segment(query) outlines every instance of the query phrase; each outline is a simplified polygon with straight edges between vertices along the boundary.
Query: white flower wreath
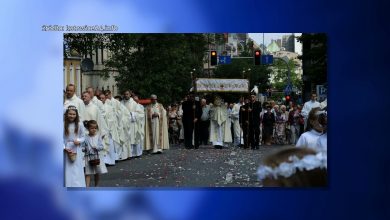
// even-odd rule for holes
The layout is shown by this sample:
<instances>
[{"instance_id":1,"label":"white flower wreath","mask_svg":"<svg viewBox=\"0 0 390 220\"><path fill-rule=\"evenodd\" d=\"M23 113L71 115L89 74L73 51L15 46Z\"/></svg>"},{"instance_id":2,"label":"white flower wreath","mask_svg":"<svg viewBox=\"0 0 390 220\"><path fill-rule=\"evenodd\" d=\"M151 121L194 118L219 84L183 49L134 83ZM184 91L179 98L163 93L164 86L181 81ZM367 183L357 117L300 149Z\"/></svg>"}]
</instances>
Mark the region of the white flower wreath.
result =
<instances>
[{"instance_id":1,"label":"white flower wreath","mask_svg":"<svg viewBox=\"0 0 390 220\"><path fill-rule=\"evenodd\" d=\"M261 165L258 169L257 174L260 181L261 181L268 177L272 177L276 179L280 176L287 178L294 174L295 174L296 170L302 171L305 170L309 171L318 168L323 168L327 169L327 157L326 152L320 152L315 155L307 155L300 159L296 156L290 156L288 159L289 162L285 162L281 163L278 167L273 168L269 166Z\"/></svg>"}]
</instances>

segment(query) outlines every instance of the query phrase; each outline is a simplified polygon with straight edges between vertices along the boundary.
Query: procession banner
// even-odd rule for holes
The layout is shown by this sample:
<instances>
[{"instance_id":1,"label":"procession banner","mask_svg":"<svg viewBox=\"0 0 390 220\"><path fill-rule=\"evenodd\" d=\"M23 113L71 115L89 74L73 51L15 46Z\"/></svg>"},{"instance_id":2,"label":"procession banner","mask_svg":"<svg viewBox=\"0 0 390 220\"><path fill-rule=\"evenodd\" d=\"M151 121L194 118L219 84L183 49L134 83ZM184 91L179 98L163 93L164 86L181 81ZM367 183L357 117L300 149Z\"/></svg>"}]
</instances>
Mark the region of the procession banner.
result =
<instances>
[{"instance_id":1,"label":"procession banner","mask_svg":"<svg viewBox=\"0 0 390 220\"><path fill-rule=\"evenodd\" d=\"M206 78L198 78L195 83L197 92L248 92L249 90L249 83L248 79L226 79Z\"/></svg>"}]
</instances>

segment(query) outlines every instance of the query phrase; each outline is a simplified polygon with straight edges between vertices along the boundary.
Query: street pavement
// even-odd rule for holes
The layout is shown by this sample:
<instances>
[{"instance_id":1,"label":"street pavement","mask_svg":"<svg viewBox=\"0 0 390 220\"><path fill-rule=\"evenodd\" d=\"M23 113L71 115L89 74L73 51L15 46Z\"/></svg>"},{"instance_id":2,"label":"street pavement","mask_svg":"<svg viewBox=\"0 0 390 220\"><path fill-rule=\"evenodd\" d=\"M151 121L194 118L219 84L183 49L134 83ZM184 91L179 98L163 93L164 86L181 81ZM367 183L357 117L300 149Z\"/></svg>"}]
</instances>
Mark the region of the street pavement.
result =
<instances>
[{"instance_id":1,"label":"street pavement","mask_svg":"<svg viewBox=\"0 0 390 220\"><path fill-rule=\"evenodd\" d=\"M221 149L216 149L210 145L202 146L198 149L186 149L182 146L178 145L171 145L170 150L166 150L161 154L145 154L141 157L117 162L115 166L107 166L108 173L101 175L99 187L140 187L144 188L155 187L166 187L170 188L183 187L259 187L260 183L257 178L256 173L258 167L262 159L268 154L281 149L292 146L284 145L260 146L259 150L240 149L232 147Z\"/></svg>"}]
</instances>

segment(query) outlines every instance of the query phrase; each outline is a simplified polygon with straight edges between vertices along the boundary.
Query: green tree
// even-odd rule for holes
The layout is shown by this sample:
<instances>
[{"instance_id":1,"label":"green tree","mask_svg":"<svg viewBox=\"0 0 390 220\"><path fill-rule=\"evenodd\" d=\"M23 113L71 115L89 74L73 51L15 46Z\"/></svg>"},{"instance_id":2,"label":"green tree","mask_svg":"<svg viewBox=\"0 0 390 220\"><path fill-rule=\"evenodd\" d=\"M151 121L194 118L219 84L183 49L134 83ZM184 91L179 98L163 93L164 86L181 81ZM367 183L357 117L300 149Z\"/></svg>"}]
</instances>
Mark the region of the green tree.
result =
<instances>
[{"instance_id":1,"label":"green tree","mask_svg":"<svg viewBox=\"0 0 390 220\"><path fill-rule=\"evenodd\" d=\"M71 55L71 53L77 52L80 56L85 57L88 55L92 56L93 51L98 47L104 47L104 43L107 39L107 35L103 34L89 33L90 34L79 33L81 34L71 33L67 33L65 34L64 35L64 57L72 56Z\"/></svg>"},{"instance_id":2,"label":"green tree","mask_svg":"<svg viewBox=\"0 0 390 220\"><path fill-rule=\"evenodd\" d=\"M278 90L279 90L283 91L286 86L288 83L288 69L286 63L280 60L276 59L277 60L274 60L273 70L274 76L274 83L272 83L272 87ZM290 76L291 84L298 89L301 89L302 85L302 81L299 79L297 74L296 73L296 62L293 60L288 60L288 65L290 69Z\"/></svg>"},{"instance_id":3,"label":"green tree","mask_svg":"<svg viewBox=\"0 0 390 220\"><path fill-rule=\"evenodd\" d=\"M248 39L246 43L245 45L244 43L244 49L239 43L239 48L243 49L243 50L240 55L240 57L252 57L254 53L254 42L250 39Z\"/></svg>"},{"instance_id":4,"label":"green tree","mask_svg":"<svg viewBox=\"0 0 390 220\"><path fill-rule=\"evenodd\" d=\"M259 89L259 93L264 92L267 88L270 71L268 67L263 65L255 66L252 59L232 59L231 64L218 65L214 72L215 78L238 79L249 79L250 85L250 91L256 84ZM223 95L227 101L236 101L243 94L231 93L224 93Z\"/></svg>"},{"instance_id":5,"label":"green tree","mask_svg":"<svg viewBox=\"0 0 390 220\"><path fill-rule=\"evenodd\" d=\"M212 34L214 35L215 43L218 45L224 45L226 41L225 40L225 35L222 33L214 33L216 34Z\"/></svg>"},{"instance_id":6,"label":"green tree","mask_svg":"<svg viewBox=\"0 0 390 220\"><path fill-rule=\"evenodd\" d=\"M312 83L317 84L322 84L327 82L327 38L326 34L322 33L312 34L308 34L304 33L299 37L297 37L298 41L302 43L303 48L302 49L302 55L298 58L302 59L304 70L304 74L309 78Z\"/></svg>"},{"instance_id":7,"label":"green tree","mask_svg":"<svg viewBox=\"0 0 390 220\"><path fill-rule=\"evenodd\" d=\"M203 66L203 57L206 51L207 41L206 37L201 34L111 34L109 38L107 46L113 54L105 64L107 72L113 70L119 73L115 79L120 90L123 91L129 89L135 90L143 97L148 97L153 93L159 97L159 101L164 104L168 104L181 99L189 90L192 86L192 81L190 72L194 69L201 70ZM194 72L193 77L197 77L197 72Z\"/></svg>"}]
</instances>

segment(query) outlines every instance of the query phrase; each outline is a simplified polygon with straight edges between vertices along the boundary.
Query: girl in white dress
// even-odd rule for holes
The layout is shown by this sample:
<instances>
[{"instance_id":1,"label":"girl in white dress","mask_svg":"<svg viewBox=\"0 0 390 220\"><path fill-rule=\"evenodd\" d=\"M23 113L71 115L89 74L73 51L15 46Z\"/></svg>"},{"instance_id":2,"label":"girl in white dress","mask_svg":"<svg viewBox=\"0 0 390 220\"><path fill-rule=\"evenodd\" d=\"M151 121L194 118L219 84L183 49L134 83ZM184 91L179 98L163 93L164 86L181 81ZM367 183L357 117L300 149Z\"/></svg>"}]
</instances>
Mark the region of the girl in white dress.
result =
<instances>
[{"instance_id":1,"label":"girl in white dress","mask_svg":"<svg viewBox=\"0 0 390 220\"><path fill-rule=\"evenodd\" d=\"M99 174L102 174L107 173L107 169L103 160L102 156L98 152L103 150L103 143L101 138L98 134L97 132L98 128L97 122L95 120L91 120L86 123L86 125L89 133L88 134L85 139L85 176L86 186L89 187L90 185L90 181L91 175L95 175L94 176L95 187L98 186L99 180ZM91 165L90 163L90 159L92 158L97 158L101 159L99 165Z\"/></svg>"},{"instance_id":2,"label":"girl in white dress","mask_svg":"<svg viewBox=\"0 0 390 220\"><path fill-rule=\"evenodd\" d=\"M318 138L325 134L326 130L327 119L326 114L324 111L320 111L320 108L313 108L310 112L309 114L307 127L306 128L306 132L302 134L297 142L296 147L306 147L311 148L317 151L324 151L324 149L318 147Z\"/></svg>"},{"instance_id":3,"label":"girl in white dress","mask_svg":"<svg viewBox=\"0 0 390 220\"><path fill-rule=\"evenodd\" d=\"M64 169L65 177L65 187L85 187L86 185L84 176L83 163L83 158L82 145L84 141L85 137L85 132L83 124L79 120L79 116L77 108L74 106L69 106L64 114L64 132L63 136L64 144L64 161L65 171ZM72 159L70 155L74 156Z\"/></svg>"}]
</instances>

